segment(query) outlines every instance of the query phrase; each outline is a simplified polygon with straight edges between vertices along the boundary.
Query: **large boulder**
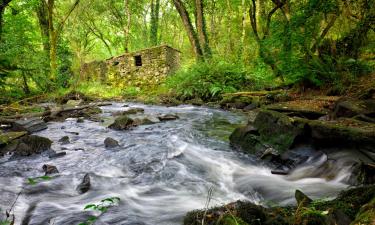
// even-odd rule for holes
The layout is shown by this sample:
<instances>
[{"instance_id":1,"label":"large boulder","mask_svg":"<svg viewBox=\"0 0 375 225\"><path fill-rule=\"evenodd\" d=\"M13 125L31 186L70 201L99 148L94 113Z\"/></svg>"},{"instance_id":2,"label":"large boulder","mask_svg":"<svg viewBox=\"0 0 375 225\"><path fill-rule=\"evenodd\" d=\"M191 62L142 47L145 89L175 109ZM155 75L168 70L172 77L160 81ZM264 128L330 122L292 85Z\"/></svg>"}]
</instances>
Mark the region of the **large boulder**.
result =
<instances>
[{"instance_id":1,"label":"large boulder","mask_svg":"<svg viewBox=\"0 0 375 225\"><path fill-rule=\"evenodd\" d=\"M244 151L251 153L258 153L263 155L264 151L270 147L271 147L281 154L291 147L292 147L295 142L296 138L304 133L304 126L295 125L293 120L284 114L275 111L265 110L261 110L257 115L254 122L247 125L247 126L238 128L231 134L230 139L231 145Z\"/></svg>"},{"instance_id":2,"label":"large boulder","mask_svg":"<svg viewBox=\"0 0 375 225\"><path fill-rule=\"evenodd\" d=\"M125 130L129 129L134 126L135 126L134 120L130 118L127 116L121 116L117 118L113 121L115 122L110 125L109 124L109 128L116 130Z\"/></svg>"},{"instance_id":3,"label":"large boulder","mask_svg":"<svg viewBox=\"0 0 375 225\"><path fill-rule=\"evenodd\" d=\"M266 143L278 150L283 152L291 147L295 141L297 137L303 134L304 128L303 126L299 126L294 124L292 119L284 114L275 111L267 110L261 110L258 114L254 122L254 127L256 127L260 135L262 142Z\"/></svg>"}]
</instances>

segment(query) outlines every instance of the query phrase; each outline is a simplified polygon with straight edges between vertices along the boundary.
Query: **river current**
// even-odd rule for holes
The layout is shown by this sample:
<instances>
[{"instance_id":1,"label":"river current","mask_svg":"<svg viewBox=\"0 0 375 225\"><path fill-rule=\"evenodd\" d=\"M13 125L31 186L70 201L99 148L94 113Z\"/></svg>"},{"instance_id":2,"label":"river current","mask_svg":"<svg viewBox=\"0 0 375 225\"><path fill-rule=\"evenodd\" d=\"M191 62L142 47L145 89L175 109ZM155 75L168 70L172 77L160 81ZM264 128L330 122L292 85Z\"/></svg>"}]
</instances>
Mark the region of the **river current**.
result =
<instances>
[{"instance_id":1,"label":"river current","mask_svg":"<svg viewBox=\"0 0 375 225\"><path fill-rule=\"evenodd\" d=\"M341 190L347 187L348 169L344 167L329 179L323 174L314 173L314 165L326 161L324 157L312 159L287 176L273 175L270 168L251 156L241 153L230 148L228 138L233 129L247 121L243 114L201 107L185 106L172 107L154 106L130 103L128 107L123 107L125 103L113 103L112 106L102 106L105 122L101 123L86 120L82 123L77 123L75 119L68 119L63 122L49 122L48 129L35 134L46 137L53 141L52 149L58 152L65 151L67 156L51 159L45 154L14 160L7 157L0 159L0 201L1 214L10 207L19 192L21 193L14 207L16 224L28 223L33 225L48 224L63 225L68 224L76 225L87 220L90 215L96 215L100 219L94 224L149 225L173 225L182 224L183 217L189 210L202 209L205 205L209 189L213 190L210 205L215 206L239 200L246 200L266 205L279 204L295 204L294 195L295 190L299 189L313 198L323 198L327 196L334 196ZM145 109L144 115L155 116L162 114L177 114L180 119L148 125L139 126L127 131L117 131L106 128L113 120L111 113L127 109L130 107L141 107ZM31 185L27 183L27 178L43 176L42 167L45 164L55 165L60 172L50 180ZM119 197L120 202L103 213L83 209L88 204L97 204L104 198ZM75 189L87 172L91 176L91 190L81 195ZM120 146L112 149L106 149L103 142L106 137L111 137L119 141ZM69 136L71 144L62 145L57 141L64 136Z\"/></svg>"}]
</instances>

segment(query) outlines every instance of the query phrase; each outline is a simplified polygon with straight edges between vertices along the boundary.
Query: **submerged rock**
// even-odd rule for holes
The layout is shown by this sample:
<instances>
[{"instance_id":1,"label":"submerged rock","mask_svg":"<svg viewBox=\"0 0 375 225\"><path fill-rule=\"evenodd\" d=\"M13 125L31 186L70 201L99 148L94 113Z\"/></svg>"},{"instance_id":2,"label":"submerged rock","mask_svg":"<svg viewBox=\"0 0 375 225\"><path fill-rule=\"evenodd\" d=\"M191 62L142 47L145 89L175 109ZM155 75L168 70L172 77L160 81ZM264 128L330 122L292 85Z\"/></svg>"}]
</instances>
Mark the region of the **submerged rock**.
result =
<instances>
[{"instance_id":1,"label":"submerged rock","mask_svg":"<svg viewBox=\"0 0 375 225\"><path fill-rule=\"evenodd\" d=\"M112 138L108 137L104 140L105 149L106 148L113 148L119 146L119 145L118 141Z\"/></svg>"},{"instance_id":2,"label":"submerged rock","mask_svg":"<svg viewBox=\"0 0 375 225\"><path fill-rule=\"evenodd\" d=\"M89 190L91 186L90 177L88 173L86 173L83 178L82 182L76 187L78 188L76 188L79 193L82 194L86 193L88 190L89 192Z\"/></svg>"},{"instance_id":3,"label":"submerged rock","mask_svg":"<svg viewBox=\"0 0 375 225\"><path fill-rule=\"evenodd\" d=\"M162 115L158 116L158 119L161 121L168 121L180 119L179 118L177 115L171 114L164 114L166 115Z\"/></svg>"},{"instance_id":4,"label":"submerged rock","mask_svg":"<svg viewBox=\"0 0 375 225\"><path fill-rule=\"evenodd\" d=\"M52 174L59 173L59 172L56 166L50 165L48 164L44 164L42 168L45 173L45 175L50 175Z\"/></svg>"},{"instance_id":5,"label":"submerged rock","mask_svg":"<svg viewBox=\"0 0 375 225\"><path fill-rule=\"evenodd\" d=\"M116 130L126 130L134 126L135 126L134 122L135 121L127 116L121 116L117 118L116 118L114 122L110 126L109 124L109 128Z\"/></svg>"},{"instance_id":6,"label":"submerged rock","mask_svg":"<svg viewBox=\"0 0 375 225\"><path fill-rule=\"evenodd\" d=\"M120 111L112 113L112 116L118 116L129 115L133 114L142 113L144 112L144 109L142 108L131 108L129 109L124 111Z\"/></svg>"},{"instance_id":7,"label":"submerged rock","mask_svg":"<svg viewBox=\"0 0 375 225\"><path fill-rule=\"evenodd\" d=\"M59 143L63 145L70 144L70 140L69 136L64 136L58 140Z\"/></svg>"}]
</instances>

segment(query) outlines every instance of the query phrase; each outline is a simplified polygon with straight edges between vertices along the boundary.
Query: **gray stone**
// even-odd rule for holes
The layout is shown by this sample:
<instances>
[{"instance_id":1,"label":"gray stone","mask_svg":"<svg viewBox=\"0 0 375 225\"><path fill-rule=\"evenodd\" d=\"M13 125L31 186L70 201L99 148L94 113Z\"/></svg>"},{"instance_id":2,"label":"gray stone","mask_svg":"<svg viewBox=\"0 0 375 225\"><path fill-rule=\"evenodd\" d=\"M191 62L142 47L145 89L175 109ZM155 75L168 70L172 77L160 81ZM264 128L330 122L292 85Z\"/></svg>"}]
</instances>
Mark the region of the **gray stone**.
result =
<instances>
[{"instance_id":1,"label":"gray stone","mask_svg":"<svg viewBox=\"0 0 375 225\"><path fill-rule=\"evenodd\" d=\"M78 188L76 188L79 193L82 194L86 193L88 190L89 192L89 190L91 186L90 177L88 173L86 173L83 178L82 182L76 187Z\"/></svg>"},{"instance_id":2,"label":"gray stone","mask_svg":"<svg viewBox=\"0 0 375 225\"><path fill-rule=\"evenodd\" d=\"M46 176L49 175L57 173L59 173L59 172L56 166L51 165L47 164L44 164L42 168L45 173Z\"/></svg>"},{"instance_id":3,"label":"gray stone","mask_svg":"<svg viewBox=\"0 0 375 225\"><path fill-rule=\"evenodd\" d=\"M134 121L134 120L126 116L121 116L117 118L116 118L114 122L108 127L115 130L126 130L134 126L135 126Z\"/></svg>"},{"instance_id":4,"label":"gray stone","mask_svg":"<svg viewBox=\"0 0 375 225\"><path fill-rule=\"evenodd\" d=\"M61 138L61 140L60 138L58 142L63 145L70 144L70 140L69 136L65 136Z\"/></svg>"},{"instance_id":5,"label":"gray stone","mask_svg":"<svg viewBox=\"0 0 375 225\"><path fill-rule=\"evenodd\" d=\"M39 118L31 118L27 119L23 119L15 121L12 125L12 130L17 131L25 131L29 133L30 134L34 132L37 132L42 130L47 129L47 125L44 121Z\"/></svg>"},{"instance_id":6,"label":"gray stone","mask_svg":"<svg viewBox=\"0 0 375 225\"><path fill-rule=\"evenodd\" d=\"M176 115L170 114L164 114L166 115L162 115L158 116L158 119L161 121L165 121L176 120L180 118Z\"/></svg>"},{"instance_id":7,"label":"gray stone","mask_svg":"<svg viewBox=\"0 0 375 225\"><path fill-rule=\"evenodd\" d=\"M108 137L104 140L104 144L106 148L113 148L119 146L119 145L118 141L112 138Z\"/></svg>"}]
</instances>

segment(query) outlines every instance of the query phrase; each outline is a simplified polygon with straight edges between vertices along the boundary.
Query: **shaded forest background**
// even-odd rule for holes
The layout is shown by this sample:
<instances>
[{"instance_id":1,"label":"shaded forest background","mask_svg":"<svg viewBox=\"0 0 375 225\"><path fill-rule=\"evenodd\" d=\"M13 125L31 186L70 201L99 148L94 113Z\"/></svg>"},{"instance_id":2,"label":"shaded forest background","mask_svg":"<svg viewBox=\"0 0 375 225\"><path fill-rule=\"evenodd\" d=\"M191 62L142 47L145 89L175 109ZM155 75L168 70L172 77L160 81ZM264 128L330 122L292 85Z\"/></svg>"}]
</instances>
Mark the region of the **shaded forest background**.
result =
<instances>
[{"instance_id":1,"label":"shaded forest background","mask_svg":"<svg viewBox=\"0 0 375 225\"><path fill-rule=\"evenodd\" d=\"M343 94L362 77L372 77L375 63L375 0L136 0L66 0L62 1L48 0L0 0L0 103L5 103L31 96L65 92L73 89L100 95L104 97L141 95L146 93L156 95L166 94L176 96L182 100L199 98L205 101L216 100L223 93L247 90L256 90L278 88L296 88L301 91L311 88L326 90L326 94L337 95ZM105 84L94 81L80 80L79 72L82 64L94 60L101 60L127 52L161 44L168 44L182 51L182 69L155 87L134 87L116 88L116 84Z\"/></svg>"}]
</instances>

